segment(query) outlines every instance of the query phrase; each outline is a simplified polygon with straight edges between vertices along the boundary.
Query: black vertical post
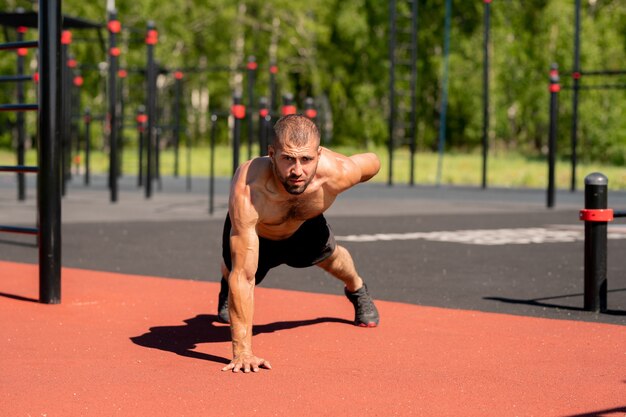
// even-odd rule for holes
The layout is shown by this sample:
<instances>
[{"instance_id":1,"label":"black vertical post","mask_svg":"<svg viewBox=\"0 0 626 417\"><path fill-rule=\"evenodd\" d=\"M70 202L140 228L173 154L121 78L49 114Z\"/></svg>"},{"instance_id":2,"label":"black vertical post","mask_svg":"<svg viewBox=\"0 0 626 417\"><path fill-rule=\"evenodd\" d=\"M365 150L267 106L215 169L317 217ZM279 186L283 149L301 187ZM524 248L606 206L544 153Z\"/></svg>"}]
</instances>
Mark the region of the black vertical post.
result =
<instances>
[{"instance_id":1,"label":"black vertical post","mask_svg":"<svg viewBox=\"0 0 626 417\"><path fill-rule=\"evenodd\" d=\"M145 113L145 106L139 105L137 112L136 119L138 138L138 187L141 187L143 184L143 178L145 169L144 164L145 135L145 130L147 121L147 117Z\"/></svg>"},{"instance_id":2,"label":"black vertical post","mask_svg":"<svg viewBox=\"0 0 626 417\"><path fill-rule=\"evenodd\" d=\"M37 185L38 189L39 259L39 299L41 303L58 304L61 300L61 202L60 137L62 96L61 83L61 47L60 42L62 22L61 17L61 0L39 0L38 18L39 38L38 46L39 52L39 111L38 124L39 138L38 161L39 170Z\"/></svg>"},{"instance_id":3,"label":"black vertical post","mask_svg":"<svg viewBox=\"0 0 626 417\"><path fill-rule=\"evenodd\" d=\"M254 108L254 90L257 66L256 58L253 56L248 57L247 70L248 92L248 110L247 114L248 134L248 159L252 159L252 150L254 139L254 122L253 118Z\"/></svg>"},{"instance_id":4,"label":"black vertical post","mask_svg":"<svg viewBox=\"0 0 626 417\"><path fill-rule=\"evenodd\" d=\"M211 114L211 123L210 146L210 160L209 164L210 168L209 197L209 213L212 214L214 213L214 196L215 180L214 182L215 174L215 147L217 127L217 119L218 119L216 114Z\"/></svg>"},{"instance_id":5,"label":"black vertical post","mask_svg":"<svg viewBox=\"0 0 626 417\"><path fill-rule=\"evenodd\" d=\"M287 116L285 115L295 114L297 110L295 105L294 102L294 98L292 94L290 93L285 93L283 96L283 104L281 108L281 116Z\"/></svg>"},{"instance_id":6,"label":"black vertical post","mask_svg":"<svg viewBox=\"0 0 626 417\"><path fill-rule=\"evenodd\" d=\"M577 0L575 2L575 25L574 48L574 56L573 71L572 75L573 81L572 87L573 91L572 98L572 116L571 139L571 184L570 189L573 193L576 189L577 149L578 109L578 105L579 83L581 74L580 63L580 15L581 1Z\"/></svg>"},{"instance_id":7,"label":"black vertical post","mask_svg":"<svg viewBox=\"0 0 626 417\"><path fill-rule=\"evenodd\" d=\"M317 111L315 107L314 99L311 97L306 97L304 103L304 110L305 116L315 122L317 121Z\"/></svg>"},{"instance_id":8,"label":"black vertical post","mask_svg":"<svg viewBox=\"0 0 626 417\"><path fill-rule=\"evenodd\" d=\"M411 100L410 123L410 176L409 183L412 187L415 183L415 156L417 149L417 72L418 44L417 40L418 34L418 1L411 1L411 13L412 17L411 32L411 66L410 89Z\"/></svg>"},{"instance_id":9,"label":"black vertical post","mask_svg":"<svg viewBox=\"0 0 626 417\"><path fill-rule=\"evenodd\" d=\"M118 143L119 147L118 154L118 161L117 173L118 177L122 177L123 173L123 163L125 143L124 138L125 109L124 84L127 74L126 70L120 69L117 72L117 76L119 80L118 85L118 97L117 106L118 110L117 125L116 124Z\"/></svg>"},{"instance_id":10,"label":"black vertical post","mask_svg":"<svg viewBox=\"0 0 626 417\"><path fill-rule=\"evenodd\" d=\"M396 0L390 0L389 5L390 24L389 45L390 76L389 79L389 110L388 133L388 152L389 156L388 179L388 184L389 186L393 185L393 161L394 143L395 121L395 59L396 37Z\"/></svg>"},{"instance_id":11,"label":"black vertical post","mask_svg":"<svg viewBox=\"0 0 626 417\"><path fill-rule=\"evenodd\" d=\"M585 221L584 295L584 309L588 311L606 311L607 305L607 221ZM585 179L585 208L589 210L602 210L607 208L608 200L608 178L600 173L591 173Z\"/></svg>"},{"instance_id":12,"label":"black vertical post","mask_svg":"<svg viewBox=\"0 0 626 417\"><path fill-rule=\"evenodd\" d=\"M25 165L25 116L24 112L17 112L17 165L21 166ZM18 189L18 200L23 202L26 198L26 187L25 174L22 172L17 173ZM24 74L24 57L27 53L27 49L17 49L17 75L19 76ZM24 104L24 89L23 82L19 81L17 84L17 104ZM24 35L27 31L27 27L17 27L17 41L20 42L24 40Z\"/></svg>"},{"instance_id":13,"label":"black vertical post","mask_svg":"<svg viewBox=\"0 0 626 417\"><path fill-rule=\"evenodd\" d=\"M68 83L68 74L69 70L67 66L69 45L72 40L72 33L68 30L63 30L61 38L61 50L60 54L61 66L61 76L60 85L65 94L62 94L60 112L61 110L61 123L59 127L60 133L60 141L61 191L62 196L66 196L66 183L68 179L67 170L68 172L68 157L67 159L69 131L69 125L67 116L69 108L69 94L71 87Z\"/></svg>"},{"instance_id":14,"label":"black vertical post","mask_svg":"<svg viewBox=\"0 0 626 417\"><path fill-rule=\"evenodd\" d=\"M556 144L558 113L558 94L560 90L558 67L556 64L553 64L550 73L550 124L549 131L548 154L548 176L547 199L547 207L550 208L554 207L555 199L555 173L556 151Z\"/></svg>"},{"instance_id":15,"label":"black vertical post","mask_svg":"<svg viewBox=\"0 0 626 417\"><path fill-rule=\"evenodd\" d=\"M118 58L120 51L116 44L116 36L120 29L120 24L118 20L116 11L110 11L108 17L109 43L109 51L108 56L109 60L108 73L108 112L109 134L109 146L110 150L109 173L110 201L117 202L118 198L118 147L117 126L118 122L117 113L117 82Z\"/></svg>"},{"instance_id":16,"label":"black vertical post","mask_svg":"<svg viewBox=\"0 0 626 417\"><path fill-rule=\"evenodd\" d=\"M90 185L90 164L91 142L91 125L92 119L91 115L90 108L86 108L84 116L85 132L85 170L84 185Z\"/></svg>"},{"instance_id":17,"label":"black vertical post","mask_svg":"<svg viewBox=\"0 0 626 417\"><path fill-rule=\"evenodd\" d=\"M79 173L81 160L81 139L79 123L81 112L81 88L84 82L83 77L78 69L73 79L73 84L75 88L73 90L75 94L72 101L73 105L72 116L72 123L75 140L75 161L74 159L77 174Z\"/></svg>"},{"instance_id":18,"label":"black vertical post","mask_svg":"<svg viewBox=\"0 0 626 417\"><path fill-rule=\"evenodd\" d=\"M269 68L270 76L270 100L269 105L270 113L274 114L278 109L277 91L276 80L276 75L278 72L278 67L275 63L271 63Z\"/></svg>"},{"instance_id":19,"label":"black vertical post","mask_svg":"<svg viewBox=\"0 0 626 417\"><path fill-rule=\"evenodd\" d=\"M263 156L267 154L268 140L268 125L269 123L266 118L269 117L269 112L268 101L266 97L261 97L259 100L259 155Z\"/></svg>"},{"instance_id":20,"label":"black vertical post","mask_svg":"<svg viewBox=\"0 0 626 417\"><path fill-rule=\"evenodd\" d=\"M234 118L233 131L233 168L232 172L233 176L239 165L240 142L241 132L241 125L242 121L245 117L245 107L242 103L241 93L236 92L233 97L233 105L231 109L231 112Z\"/></svg>"},{"instance_id":21,"label":"black vertical post","mask_svg":"<svg viewBox=\"0 0 626 417\"><path fill-rule=\"evenodd\" d=\"M147 124L146 147L147 158L146 165L145 190L145 197L149 199L152 195L153 161L153 147L155 143L156 101L156 69L154 61L154 48L158 40L158 33L153 22L148 22L147 29L146 43L147 47L147 101L146 105L147 113Z\"/></svg>"},{"instance_id":22,"label":"black vertical post","mask_svg":"<svg viewBox=\"0 0 626 417\"><path fill-rule=\"evenodd\" d=\"M175 156L174 167L174 177L179 177L179 158L180 136L181 99L182 97L182 82L184 75L182 71L177 71L174 73L175 83L175 92L173 113L174 119L173 131L174 143Z\"/></svg>"},{"instance_id":23,"label":"black vertical post","mask_svg":"<svg viewBox=\"0 0 626 417\"><path fill-rule=\"evenodd\" d=\"M487 189L487 164L489 145L488 135L490 122L489 115L489 76L490 62L489 51L490 29L490 10L491 0L484 0L484 33L483 56L484 63L483 64L483 121L482 144L482 188Z\"/></svg>"}]
</instances>

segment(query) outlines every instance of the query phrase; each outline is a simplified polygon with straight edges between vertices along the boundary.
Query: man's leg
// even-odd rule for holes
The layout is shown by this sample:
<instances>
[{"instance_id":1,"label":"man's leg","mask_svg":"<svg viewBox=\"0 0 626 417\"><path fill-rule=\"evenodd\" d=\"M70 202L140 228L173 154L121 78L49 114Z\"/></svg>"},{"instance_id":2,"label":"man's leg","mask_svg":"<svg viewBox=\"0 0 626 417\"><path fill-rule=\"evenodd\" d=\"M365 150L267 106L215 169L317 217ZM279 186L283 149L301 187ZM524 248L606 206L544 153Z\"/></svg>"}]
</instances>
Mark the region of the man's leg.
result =
<instances>
[{"instance_id":1,"label":"man's leg","mask_svg":"<svg viewBox=\"0 0 626 417\"><path fill-rule=\"evenodd\" d=\"M229 274L229 271L223 261L221 267L222 276L220 284L220 292L218 298L218 310L217 314L218 322L224 323L228 323L230 322L228 306L228 299L229 289L228 282L226 278Z\"/></svg>"},{"instance_id":2,"label":"man's leg","mask_svg":"<svg viewBox=\"0 0 626 417\"><path fill-rule=\"evenodd\" d=\"M353 305L355 309L355 325L363 327L374 327L378 325L379 321L379 314L368 292L367 287L357 272L350 254L345 248L337 245L332 255L317 265L330 274L344 282L345 286L344 292L346 296Z\"/></svg>"}]
</instances>

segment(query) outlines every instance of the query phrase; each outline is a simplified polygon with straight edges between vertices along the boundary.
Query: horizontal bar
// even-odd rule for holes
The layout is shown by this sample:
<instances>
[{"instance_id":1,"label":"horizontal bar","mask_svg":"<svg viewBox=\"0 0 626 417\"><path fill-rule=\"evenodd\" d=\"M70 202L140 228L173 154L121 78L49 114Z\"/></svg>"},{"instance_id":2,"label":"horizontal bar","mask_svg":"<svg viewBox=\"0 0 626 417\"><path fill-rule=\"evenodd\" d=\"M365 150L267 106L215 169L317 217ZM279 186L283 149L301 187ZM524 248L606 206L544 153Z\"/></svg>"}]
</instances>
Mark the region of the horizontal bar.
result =
<instances>
[{"instance_id":1,"label":"horizontal bar","mask_svg":"<svg viewBox=\"0 0 626 417\"><path fill-rule=\"evenodd\" d=\"M9 82L28 81L32 81L34 76L30 75L9 75L7 76L0 76L0 82Z\"/></svg>"},{"instance_id":2,"label":"horizontal bar","mask_svg":"<svg viewBox=\"0 0 626 417\"><path fill-rule=\"evenodd\" d=\"M0 111L37 111L38 109L38 105L36 104L0 104Z\"/></svg>"},{"instance_id":3,"label":"horizontal bar","mask_svg":"<svg viewBox=\"0 0 626 417\"><path fill-rule=\"evenodd\" d=\"M13 50L21 48L37 48L38 46L38 41L19 41L17 42L12 42L0 44L0 50Z\"/></svg>"},{"instance_id":4,"label":"horizontal bar","mask_svg":"<svg viewBox=\"0 0 626 417\"><path fill-rule=\"evenodd\" d=\"M582 75L595 76L604 75L622 75L626 74L626 70L594 70L590 71L580 71L581 76Z\"/></svg>"},{"instance_id":5,"label":"horizontal bar","mask_svg":"<svg viewBox=\"0 0 626 417\"><path fill-rule=\"evenodd\" d=\"M0 232L14 233L23 234L36 235L39 233L39 229L37 228L18 227L14 226L10 226L0 225Z\"/></svg>"},{"instance_id":6,"label":"horizontal bar","mask_svg":"<svg viewBox=\"0 0 626 417\"><path fill-rule=\"evenodd\" d=\"M626 89L626 84L606 84L604 85L596 85L578 86L577 89L580 90L591 90L614 89ZM561 86L561 89L568 90L573 90L576 88L572 86Z\"/></svg>"},{"instance_id":7,"label":"horizontal bar","mask_svg":"<svg viewBox=\"0 0 626 417\"><path fill-rule=\"evenodd\" d=\"M614 217L626 217L626 210L615 210L614 213Z\"/></svg>"},{"instance_id":8,"label":"horizontal bar","mask_svg":"<svg viewBox=\"0 0 626 417\"><path fill-rule=\"evenodd\" d=\"M39 168L36 166L24 166L19 165L15 166L0 166L0 172L7 172L28 173L35 173L39 172Z\"/></svg>"}]
</instances>

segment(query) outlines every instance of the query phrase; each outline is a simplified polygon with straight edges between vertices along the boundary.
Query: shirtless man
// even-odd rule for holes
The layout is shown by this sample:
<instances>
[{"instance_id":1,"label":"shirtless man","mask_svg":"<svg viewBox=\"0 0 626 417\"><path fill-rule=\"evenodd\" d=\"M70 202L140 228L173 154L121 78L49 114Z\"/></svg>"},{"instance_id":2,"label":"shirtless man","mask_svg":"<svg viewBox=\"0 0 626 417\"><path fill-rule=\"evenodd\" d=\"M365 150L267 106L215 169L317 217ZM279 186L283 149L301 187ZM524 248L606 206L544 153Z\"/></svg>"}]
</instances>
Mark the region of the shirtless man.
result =
<instances>
[{"instance_id":1,"label":"shirtless man","mask_svg":"<svg viewBox=\"0 0 626 417\"><path fill-rule=\"evenodd\" d=\"M230 323L233 354L233 359L222 371L258 372L261 367L271 369L270 362L254 355L252 348L252 335L255 285L260 283L270 269L282 264L298 268L316 265L345 283L344 292L355 308L355 325L374 328L379 322L379 315L362 279L358 274L348 251L335 243L333 235L323 215L340 193L373 177L380 169L379 158L371 152L347 157L320 146L320 135L314 123L302 115L289 115L278 120L274 128L276 140L268 149L268 156L256 158L240 165L232 181L229 202L229 213L224 226L223 247L222 279L218 305L218 321Z\"/></svg>"}]
</instances>

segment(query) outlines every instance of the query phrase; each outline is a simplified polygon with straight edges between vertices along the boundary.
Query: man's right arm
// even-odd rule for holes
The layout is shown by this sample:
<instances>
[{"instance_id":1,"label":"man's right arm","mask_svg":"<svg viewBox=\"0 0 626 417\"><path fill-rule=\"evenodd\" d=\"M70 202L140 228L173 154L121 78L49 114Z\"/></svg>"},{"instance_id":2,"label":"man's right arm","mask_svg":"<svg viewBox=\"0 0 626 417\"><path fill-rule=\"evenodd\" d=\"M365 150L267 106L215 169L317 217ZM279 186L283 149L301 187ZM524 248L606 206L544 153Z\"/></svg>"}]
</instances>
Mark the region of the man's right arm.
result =
<instances>
[{"instance_id":1,"label":"man's right arm","mask_svg":"<svg viewBox=\"0 0 626 417\"><path fill-rule=\"evenodd\" d=\"M230 240L232 265L228 279L229 287L229 312L231 323L231 331L233 354L233 358L229 365L223 368L224 371L231 370L238 373L241 369L245 372L253 371L257 372L260 366L271 368L269 362L255 356L252 351L252 345L255 275L258 263L259 242L256 232L256 223L258 219L258 214L251 203L250 190L246 184L239 183L235 177L231 193L231 198L229 204L229 213L232 225Z\"/></svg>"}]
</instances>

